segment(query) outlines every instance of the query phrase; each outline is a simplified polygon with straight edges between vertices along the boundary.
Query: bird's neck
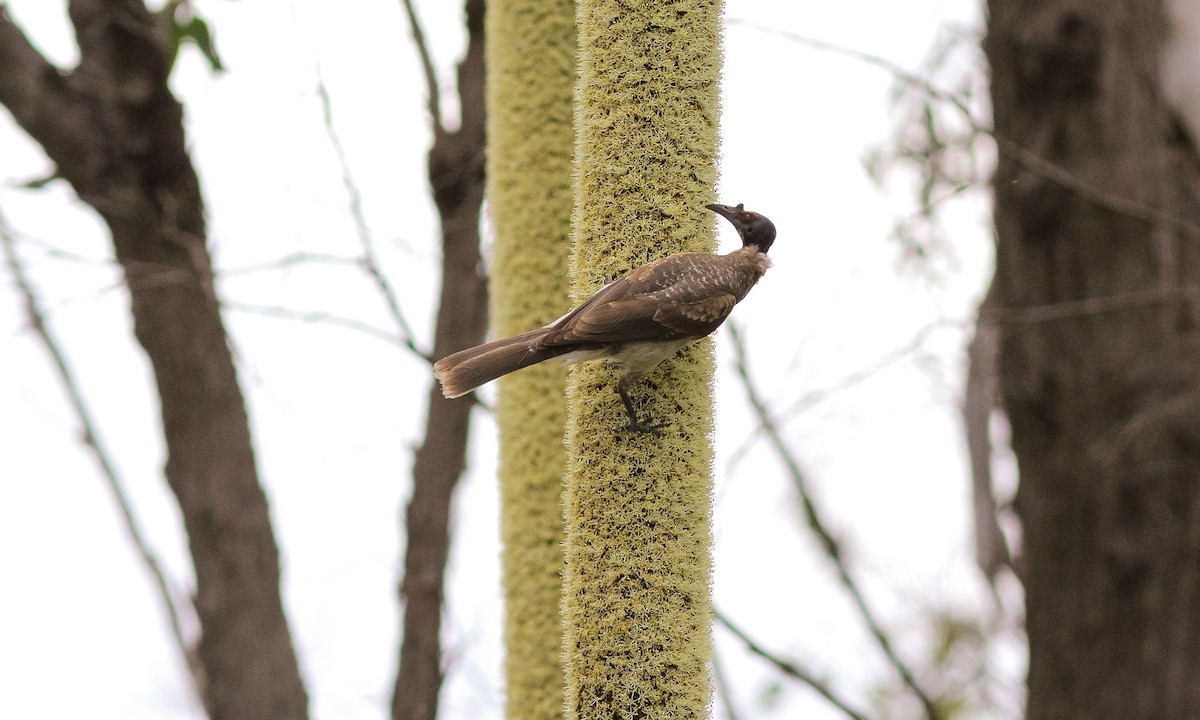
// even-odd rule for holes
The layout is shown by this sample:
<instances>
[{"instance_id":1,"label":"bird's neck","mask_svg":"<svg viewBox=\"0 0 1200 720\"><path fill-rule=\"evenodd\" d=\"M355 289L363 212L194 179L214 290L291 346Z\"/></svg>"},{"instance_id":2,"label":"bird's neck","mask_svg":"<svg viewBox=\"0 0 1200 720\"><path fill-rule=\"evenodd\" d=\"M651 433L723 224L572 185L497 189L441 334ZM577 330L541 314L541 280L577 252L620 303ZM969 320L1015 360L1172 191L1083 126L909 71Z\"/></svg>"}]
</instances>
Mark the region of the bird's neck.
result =
<instances>
[{"instance_id":1,"label":"bird's neck","mask_svg":"<svg viewBox=\"0 0 1200 720\"><path fill-rule=\"evenodd\" d=\"M762 276L771 265L771 261L766 253L760 252L759 247L753 244L748 244L725 255L730 261L740 266L750 266L755 277L755 281Z\"/></svg>"}]
</instances>

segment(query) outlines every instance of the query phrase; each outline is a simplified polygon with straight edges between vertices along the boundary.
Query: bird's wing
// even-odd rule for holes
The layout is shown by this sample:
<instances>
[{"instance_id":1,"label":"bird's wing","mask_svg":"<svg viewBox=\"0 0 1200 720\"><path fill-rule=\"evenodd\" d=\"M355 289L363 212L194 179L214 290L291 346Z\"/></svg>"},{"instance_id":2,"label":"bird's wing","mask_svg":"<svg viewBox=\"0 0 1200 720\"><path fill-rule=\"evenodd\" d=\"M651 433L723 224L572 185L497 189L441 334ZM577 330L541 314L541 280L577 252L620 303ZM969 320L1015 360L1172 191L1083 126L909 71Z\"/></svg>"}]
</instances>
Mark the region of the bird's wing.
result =
<instances>
[{"instance_id":1,"label":"bird's wing","mask_svg":"<svg viewBox=\"0 0 1200 720\"><path fill-rule=\"evenodd\" d=\"M654 319L663 325L677 330L694 332L702 327L712 327L705 334L713 330L728 317L737 301L736 297L729 292L688 303L673 303L662 306L655 312Z\"/></svg>"},{"instance_id":2,"label":"bird's wing","mask_svg":"<svg viewBox=\"0 0 1200 720\"><path fill-rule=\"evenodd\" d=\"M603 288L578 308L557 322L544 341L548 345L568 345L596 343L681 340L702 337L712 332L726 319L738 299L727 290L710 255L697 253L673 256L642 267Z\"/></svg>"}]
</instances>

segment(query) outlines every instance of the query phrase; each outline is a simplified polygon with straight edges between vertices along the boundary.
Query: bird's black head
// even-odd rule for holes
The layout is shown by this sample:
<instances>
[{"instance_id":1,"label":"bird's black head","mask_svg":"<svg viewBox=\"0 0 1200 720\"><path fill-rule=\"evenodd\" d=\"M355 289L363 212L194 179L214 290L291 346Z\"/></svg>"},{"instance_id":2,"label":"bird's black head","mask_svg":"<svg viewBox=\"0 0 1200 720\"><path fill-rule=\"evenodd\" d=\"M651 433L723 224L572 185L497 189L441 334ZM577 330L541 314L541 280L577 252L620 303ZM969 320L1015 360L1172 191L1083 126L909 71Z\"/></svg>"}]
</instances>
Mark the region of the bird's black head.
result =
<instances>
[{"instance_id":1,"label":"bird's black head","mask_svg":"<svg viewBox=\"0 0 1200 720\"><path fill-rule=\"evenodd\" d=\"M742 203L735 206L731 206L716 204L710 204L706 207L730 221L738 232L743 242L743 246L756 245L759 251L764 253L768 251L775 239L776 233L775 227L771 221L761 214L745 210Z\"/></svg>"}]
</instances>

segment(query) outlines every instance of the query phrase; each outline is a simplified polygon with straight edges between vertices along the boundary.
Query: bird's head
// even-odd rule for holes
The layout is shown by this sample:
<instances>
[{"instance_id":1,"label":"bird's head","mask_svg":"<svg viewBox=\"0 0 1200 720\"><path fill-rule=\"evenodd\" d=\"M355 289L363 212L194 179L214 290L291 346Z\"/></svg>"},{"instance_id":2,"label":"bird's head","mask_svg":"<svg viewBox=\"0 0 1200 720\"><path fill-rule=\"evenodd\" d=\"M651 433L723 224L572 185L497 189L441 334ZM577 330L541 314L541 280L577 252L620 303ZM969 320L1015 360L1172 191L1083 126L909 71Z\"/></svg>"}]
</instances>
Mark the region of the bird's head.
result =
<instances>
[{"instance_id":1,"label":"bird's head","mask_svg":"<svg viewBox=\"0 0 1200 720\"><path fill-rule=\"evenodd\" d=\"M758 213L745 210L742 203L735 206L712 204L706 205L707 208L727 219L737 230L742 240L743 246L756 245L760 252L766 253L775 240L776 234L775 226L769 219Z\"/></svg>"}]
</instances>

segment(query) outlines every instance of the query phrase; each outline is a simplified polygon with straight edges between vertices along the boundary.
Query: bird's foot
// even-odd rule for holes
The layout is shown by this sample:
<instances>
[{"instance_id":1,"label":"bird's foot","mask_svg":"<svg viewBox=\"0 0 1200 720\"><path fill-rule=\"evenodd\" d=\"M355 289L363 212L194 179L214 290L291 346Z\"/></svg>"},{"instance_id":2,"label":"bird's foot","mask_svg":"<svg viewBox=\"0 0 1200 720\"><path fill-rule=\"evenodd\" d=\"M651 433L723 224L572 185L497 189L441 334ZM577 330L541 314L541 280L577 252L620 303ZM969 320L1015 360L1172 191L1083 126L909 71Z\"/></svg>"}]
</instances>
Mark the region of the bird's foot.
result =
<instances>
[{"instance_id":1,"label":"bird's foot","mask_svg":"<svg viewBox=\"0 0 1200 720\"><path fill-rule=\"evenodd\" d=\"M618 430L630 431L659 436L662 430L667 425L663 423L644 422L638 418L637 412L627 391L623 386L618 386L618 391L627 412L629 419L629 423Z\"/></svg>"},{"instance_id":2,"label":"bird's foot","mask_svg":"<svg viewBox=\"0 0 1200 720\"><path fill-rule=\"evenodd\" d=\"M662 430L666 427L666 423L644 422L632 416L630 422L626 425L617 429L619 430L635 432L657 436L661 436Z\"/></svg>"}]
</instances>

